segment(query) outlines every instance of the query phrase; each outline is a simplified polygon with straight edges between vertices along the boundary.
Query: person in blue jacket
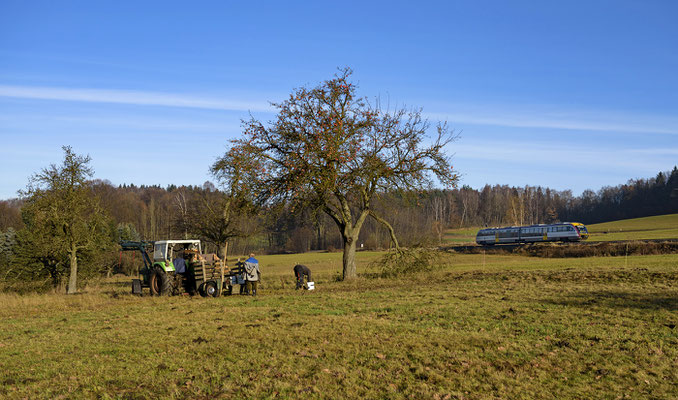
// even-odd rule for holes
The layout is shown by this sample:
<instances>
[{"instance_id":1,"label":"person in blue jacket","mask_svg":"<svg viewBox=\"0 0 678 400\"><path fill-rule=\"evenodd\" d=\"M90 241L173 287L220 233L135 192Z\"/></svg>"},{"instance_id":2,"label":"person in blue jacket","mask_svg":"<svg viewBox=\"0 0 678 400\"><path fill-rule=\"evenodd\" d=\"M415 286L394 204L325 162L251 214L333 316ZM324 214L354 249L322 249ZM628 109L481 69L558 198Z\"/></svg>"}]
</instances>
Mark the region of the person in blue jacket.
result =
<instances>
[{"instance_id":1,"label":"person in blue jacket","mask_svg":"<svg viewBox=\"0 0 678 400\"><path fill-rule=\"evenodd\" d=\"M174 269L175 267L175 272L178 274L185 274L186 272L186 263L184 258L182 255L178 255L173 261Z\"/></svg>"}]
</instances>

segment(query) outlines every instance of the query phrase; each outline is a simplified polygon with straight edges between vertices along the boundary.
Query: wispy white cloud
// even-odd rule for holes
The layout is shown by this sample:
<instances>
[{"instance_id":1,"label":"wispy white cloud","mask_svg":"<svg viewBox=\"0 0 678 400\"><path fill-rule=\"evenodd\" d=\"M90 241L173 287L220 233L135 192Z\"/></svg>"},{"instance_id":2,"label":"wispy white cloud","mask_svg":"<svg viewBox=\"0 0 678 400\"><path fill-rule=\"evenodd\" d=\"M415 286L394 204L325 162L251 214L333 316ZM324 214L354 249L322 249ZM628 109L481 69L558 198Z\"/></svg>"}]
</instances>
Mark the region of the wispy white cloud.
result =
<instances>
[{"instance_id":1,"label":"wispy white cloud","mask_svg":"<svg viewBox=\"0 0 678 400\"><path fill-rule=\"evenodd\" d=\"M450 107L456 110L461 109L463 111L437 112L428 112L424 113L426 117L432 120L447 120L453 125L464 124L524 128L561 129L579 131L598 131L624 133L645 133L678 135L678 119L671 117L636 114L628 114L604 112L578 111L564 111L556 112L541 108L517 107L513 105L499 107L495 106L485 107Z\"/></svg>"},{"instance_id":2,"label":"wispy white cloud","mask_svg":"<svg viewBox=\"0 0 678 400\"><path fill-rule=\"evenodd\" d=\"M103 128L109 129L126 128L138 131L153 131L157 130L164 131L204 132L209 133L240 132L241 125L239 117L208 120L171 115L164 118L139 116L130 114L93 116L49 115L33 113L27 114L0 114L0 136L3 132L13 129L30 129L35 127L39 128L48 123L52 128L56 126L67 127L84 127L89 129L95 126L99 131Z\"/></svg>"},{"instance_id":3,"label":"wispy white cloud","mask_svg":"<svg viewBox=\"0 0 678 400\"><path fill-rule=\"evenodd\" d=\"M266 101L247 101L180 94L141 91L102 89L66 88L46 87L36 87L0 85L0 97L47 100L70 101L97 103L111 103L150 106L176 107L234 111L270 112L271 108Z\"/></svg>"},{"instance_id":4,"label":"wispy white cloud","mask_svg":"<svg viewBox=\"0 0 678 400\"><path fill-rule=\"evenodd\" d=\"M464 124L520 128L559 129L578 131L595 131L625 133L645 133L678 135L678 118L659 115L650 115L637 113L599 112L592 110L566 110L555 108L513 105L478 105L459 104L444 106L435 106L442 111L425 112L424 116L432 120L446 120L456 127ZM30 99L100 103L111 103L148 106L175 107L214 110L265 112L274 112L266 100L246 100L198 95L128 90L77 88L43 87L0 85L0 97Z\"/></svg>"},{"instance_id":5,"label":"wispy white cloud","mask_svg":"<svg viewBox=\"0 0 678 400\"><path fill-rule=\"evenodd\" d=\"M559 167L565 170L581 170L590 169L594 167L598 170L607 170L612 169L642 171L649 173L655 173L671 166L675 157L678 153L678 149L666 148L644 148L640 149L632 148L613 148L599 149L583 148L575 146L564 146L560 144L536 143L532 144L501 141L493 141L486 144L468 144L458 143L454 145L454 150L458 159L475 160L491 162L494 166L503 164L509 168L515 164L532 165L535 169Z\"/></svg>"}]
</instances>

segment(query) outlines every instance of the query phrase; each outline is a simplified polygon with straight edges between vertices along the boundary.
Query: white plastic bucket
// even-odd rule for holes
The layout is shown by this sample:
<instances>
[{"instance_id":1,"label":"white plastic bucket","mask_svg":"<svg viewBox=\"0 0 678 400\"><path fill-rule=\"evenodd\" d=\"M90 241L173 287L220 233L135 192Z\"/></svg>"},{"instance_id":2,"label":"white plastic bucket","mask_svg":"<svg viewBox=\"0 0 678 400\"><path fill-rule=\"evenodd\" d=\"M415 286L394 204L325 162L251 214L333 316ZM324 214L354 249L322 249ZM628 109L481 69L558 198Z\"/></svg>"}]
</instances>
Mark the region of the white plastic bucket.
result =
<instances>
[{"instance_id":1,"label":"white plastic bucket","mask_svg":"<svg viewBox=\"0 0 678 400\"><path fill-rule=\"evenodd\" d=\"M310 290L314 290L314 282L308 282L307 285L307 289Z\"/></svg>"}]
</instances>

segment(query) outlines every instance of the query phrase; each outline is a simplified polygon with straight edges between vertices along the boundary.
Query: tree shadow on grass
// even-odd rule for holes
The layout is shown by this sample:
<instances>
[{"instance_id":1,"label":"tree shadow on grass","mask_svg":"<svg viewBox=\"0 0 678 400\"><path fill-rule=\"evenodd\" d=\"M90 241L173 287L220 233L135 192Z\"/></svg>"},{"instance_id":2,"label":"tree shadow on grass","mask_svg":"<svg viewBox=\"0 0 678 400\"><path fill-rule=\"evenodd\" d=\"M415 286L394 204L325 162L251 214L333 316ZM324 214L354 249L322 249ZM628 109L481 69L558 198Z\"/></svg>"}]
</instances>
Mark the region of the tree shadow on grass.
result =
<instances>
[{"instance_id":1,"label":"tree shadow on grass","mask_svg":"<svg viewBox=\"0 0 678 400\"><path fill-rule=\"evenodd\" d=\"M618 290L598 290L596 291L582 291L565 295L562 297L546 300L546 302L553 304L575 307L587 307L630 308L653 310L660 309L664 309L670 311L678 311L678 295L674 295L664 292L649 292L641 293Z\"/></svg>"}]
</instances>

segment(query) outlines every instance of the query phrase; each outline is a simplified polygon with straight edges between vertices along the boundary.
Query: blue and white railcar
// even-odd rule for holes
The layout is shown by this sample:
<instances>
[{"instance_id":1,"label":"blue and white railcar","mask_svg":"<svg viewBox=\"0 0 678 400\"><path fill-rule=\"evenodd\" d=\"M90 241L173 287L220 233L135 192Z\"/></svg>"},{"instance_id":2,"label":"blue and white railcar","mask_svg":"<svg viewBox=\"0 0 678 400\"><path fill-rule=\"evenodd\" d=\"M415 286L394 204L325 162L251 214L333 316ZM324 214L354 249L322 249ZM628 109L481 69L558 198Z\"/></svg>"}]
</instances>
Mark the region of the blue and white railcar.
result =
<instances>
[{"instance_id":1,"label":"blue and white railcar","mask_svg":"<svg viewBox=\"0 0 678 400\"><path fill-rule=\"evenodd\" d=\"M532 225L528 226L516 227L487 228L479 230L476 237L477 244L482 245L543 242L552 241L578 241L588 239L588 232L586 226L580 223L575 222L573 223L565 222L563 223Z\"/></svg>"}]
</instances>

